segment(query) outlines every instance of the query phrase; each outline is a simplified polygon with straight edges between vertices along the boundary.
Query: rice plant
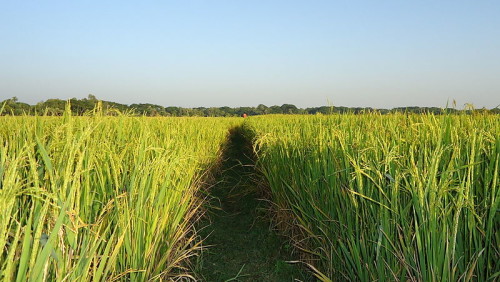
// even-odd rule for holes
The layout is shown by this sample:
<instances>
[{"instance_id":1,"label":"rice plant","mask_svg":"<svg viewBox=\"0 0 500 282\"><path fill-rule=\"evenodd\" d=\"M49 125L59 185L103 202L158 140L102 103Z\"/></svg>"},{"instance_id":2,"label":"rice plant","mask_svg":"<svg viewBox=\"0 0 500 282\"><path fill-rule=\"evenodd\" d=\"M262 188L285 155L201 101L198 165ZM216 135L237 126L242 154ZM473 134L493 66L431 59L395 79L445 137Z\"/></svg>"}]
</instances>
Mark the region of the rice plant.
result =
<instances>
[{"instance_id":1,"label":"rice plant","mask_svg":"<svg viewBox=\"0 0 500 282\"><path fill-rule=\"evenodd\" d=\"M357 115L251 117L244 122L253 133L257 165L267 179L272 200L293 231L299 230L296 245L305 255L305 261L321 280L408 280L421 281L496 280L500 275L500 191L499 187L500 123L498 116L485 114L459 115L381 115L373 114ZM188 259L196 253L199 244L193 226L202 202L199 196L200 179L217 160L229 128L241 123L240 119L186 118L106 117L98 109L86 117L74 117L67 111L63 117L0 117L0 279L12 281L113 280L141 281L190 278Z\"/></svg>"},{"instance_id":2,"label":"rice plant","mask_svg":"<svg viewBox=\"0 0 500 282\"><path fill-rule=\"evenodd\" d=\"M189 276L186 260L195 253L199 242L194 241L193 220L201 201L197 196L200 179L209 166L218 159L220 145L226 137L228 129L237 119L184 118L106 117L98 112L82 118L71 116L68 109L64 117L0 117L0 279L6 281L81 281L124 280L138 281L175 279Z\"/></svg>"},{"instance_id":3,"label":"rice plant","mask_svg":"<svg viewBox=\"0 0 500 282\"><path fill-rule=\"evenodd\" d=\"M500 191L499 182L500 140L500 121L497 115L409 115L403 114L385 115L371 114L355 115L340 115L307 117L303 116L280 116L251 118L247 125L257 133L255 149L259 157L258 165L268 181L273 201L282 212L288 214L292 225L300 230L301 235L295 238L298 247L309 256L307 262L321 281L339 280L364 281L382 280L405 281L489 281L498 279L500 272Z\"/></svg>"}]
</instances>

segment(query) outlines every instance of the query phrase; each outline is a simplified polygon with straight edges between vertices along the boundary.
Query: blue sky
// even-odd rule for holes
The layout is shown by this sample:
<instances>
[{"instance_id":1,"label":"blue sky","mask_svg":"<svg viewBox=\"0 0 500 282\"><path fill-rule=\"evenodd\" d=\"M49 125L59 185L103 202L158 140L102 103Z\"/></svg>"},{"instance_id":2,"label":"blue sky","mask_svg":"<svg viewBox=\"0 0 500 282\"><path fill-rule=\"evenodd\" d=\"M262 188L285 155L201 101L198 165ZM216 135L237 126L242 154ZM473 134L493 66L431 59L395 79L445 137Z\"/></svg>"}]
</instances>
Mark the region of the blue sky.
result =
<instances>
[{"instance_id":1,"label":"blue sky","mask_svg":"<svg viewBox=\"0 0 500 282\"><path fill-rule=\"evenodd\" d=\"M0 100L14 96L31 104L50 98L82 98L91 93L101 99L127 103L152 103L168 106L255 106L261 103L268 105L291 103L301 107L327 105L387 108L402 106L445 106L448 100L456 99L458 106L469 101L478 107L496 107L500 102L500 1L233 1L32 1L0 1Z\"/></svg>"}]
</instances>

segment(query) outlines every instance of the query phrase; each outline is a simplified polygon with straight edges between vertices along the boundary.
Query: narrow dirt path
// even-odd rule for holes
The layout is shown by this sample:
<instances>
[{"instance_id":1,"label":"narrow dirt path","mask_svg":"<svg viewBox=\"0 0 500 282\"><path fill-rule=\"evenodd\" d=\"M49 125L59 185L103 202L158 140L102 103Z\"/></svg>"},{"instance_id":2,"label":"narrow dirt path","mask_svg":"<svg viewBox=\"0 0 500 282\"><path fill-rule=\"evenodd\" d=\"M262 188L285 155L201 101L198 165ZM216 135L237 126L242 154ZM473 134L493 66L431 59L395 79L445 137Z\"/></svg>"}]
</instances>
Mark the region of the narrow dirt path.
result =
<instances>
[{"instance_id":1,"label":"narrow dirt path","mask_svg":"<svg viewBox=\"0 0 500 282\"><path fill-rule=\"evenodd\" d=\"M289 248L275 232L270 229L269 222L266 218L265 202L259 200L260 195L251 177L255 176L251 149L240 128L235 128L231 133L224 156L221 173L218 177L218 183L210 191L213 201L214 208L209 211L209 221L203 222L204 227L200 232L203 237L208 237L204 244L211 246L203 252L200 264L199 277L204 281L297 281L306 281L305 274L300 270L298 265L289 264L285 261L291 260L289 253Z\"/></svg>"}]
</instances>

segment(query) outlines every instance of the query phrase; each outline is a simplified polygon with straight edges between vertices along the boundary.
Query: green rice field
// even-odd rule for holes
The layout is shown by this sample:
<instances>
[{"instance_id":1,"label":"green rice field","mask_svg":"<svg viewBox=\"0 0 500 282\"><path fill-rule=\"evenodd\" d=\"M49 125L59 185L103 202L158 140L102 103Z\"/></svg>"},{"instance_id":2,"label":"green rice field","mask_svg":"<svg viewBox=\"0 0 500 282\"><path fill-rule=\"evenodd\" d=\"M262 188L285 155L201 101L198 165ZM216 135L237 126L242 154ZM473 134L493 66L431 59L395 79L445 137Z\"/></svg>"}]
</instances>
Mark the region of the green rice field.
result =
<instances>
[{"instance_id":1,"label":"green rice field","mask_svg":"<svg viewBox=\"0 0 500 282\"><path fill-rule=\"evenodd\" d=\"M320 280L374 281L379 280L408 281L485 281L498 279L500 268L500 196L499 177L500 145L500 118L493 115L387 115L366 114L362 115L341 115L309 118L276 116L252 119L249 125L257 134L255 147L259 156L258 167L266 177L277 211L282 214L282 223L305 254L305 258Z\"/></svg>"},{"instance_id":2,"label":"green rice field","mask_svg":"<svg viewBox=\"0 0 500 282\"><path fill-rule=\"evenodd\" d=\"M190 118L103 116L100 110L86 116L73 116L68 112L62 117L0 116L0 280L11 281L168 281L204 280L198 274L200 254L210 249L199 234L198 223L210 216L210 187L219 180L213 177L220 168L224 149L234 128L242 129L255 154L254 175L259 182L260 196L268 205L266 212L272 228L289 248L294 264L317 280L326 281L495 281L500 279L500 119L498 115L484 114L435 115L429 114L344 114L309 116L293 115L271 115L245 118ZM233 279L220 281L246 281L243 266ZM236 182L231 189L240 189Z\"/></svg>"}]
</instances>

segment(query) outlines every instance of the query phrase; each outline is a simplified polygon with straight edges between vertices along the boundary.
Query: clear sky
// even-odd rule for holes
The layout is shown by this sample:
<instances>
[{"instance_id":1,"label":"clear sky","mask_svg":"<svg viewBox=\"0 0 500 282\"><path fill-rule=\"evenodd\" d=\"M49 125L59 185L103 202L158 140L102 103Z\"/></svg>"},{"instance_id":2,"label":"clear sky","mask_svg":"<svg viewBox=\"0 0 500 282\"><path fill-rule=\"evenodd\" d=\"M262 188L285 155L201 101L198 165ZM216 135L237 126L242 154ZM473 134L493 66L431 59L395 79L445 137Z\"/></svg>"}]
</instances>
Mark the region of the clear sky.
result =
<instances>
[{"instance_id":1,"label":"clear sky","mask_svg":"<svg viewBox=\"0 0 500 282\"><path fill-rule=\"evenodd\" d=\"M423 1L333 1L217 0L141 1L0 1L0 100L16 96L22 101L32 104L50 98L85 98L90 92L101 99L127 103L153 103L165 106L243 106L294 104L300 107L327 105L390 108L400 106L445 106L448 101L456 100L459 107L469 101L477 107L495 108L500 102L500 1L447 1L443 0Z\"/></svg>"}]
</instances>

